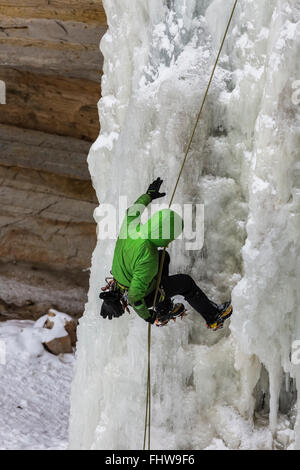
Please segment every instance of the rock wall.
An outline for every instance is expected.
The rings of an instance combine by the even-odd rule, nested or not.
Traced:
[[[99,133],[99,122],[97,104],[101,94],[100,83],[102,67],[102,57],[99,50],[99,42],[106,29],[106,19],[102,4],[99,0],[0,0],[0,79],[6,83],[6,105],[0,105],[0,316],[17,315],[36,318],[43,309],[54,307],[80,316],[85,301],[90,260],[96,239],[93,212],[96,205],[96,197],[92,187],[86,161],[89,148]]]

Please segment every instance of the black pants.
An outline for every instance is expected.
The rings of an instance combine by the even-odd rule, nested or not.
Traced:
[[[207,323],[213,323],[218,315],[218,311],[216,305],[208,299],[208,298],[189,275],[183,274],[169,275],[170,256],[166,251],[161,280],[161,286],[165,293],[166,297],[170,298],[179,295],[183,296],[188,303],[200,314],[201,314]],[[153,306],[155,291],[154,289],[145,299],[146,304],[149,308]],[[159,260],[161,260],[162,250],[159,253]]]

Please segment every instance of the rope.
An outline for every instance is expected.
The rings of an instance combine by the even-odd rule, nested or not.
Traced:
[[[189,140],[186,149],[176,182],[169,203],[169,209],[171,206],[179,183],[192,143],[208,94],[215,74],[216,68],[218,64],[223,48],[233,17],[238,1],[239,0],[235,0],[231,13],[219,50],[217,57],[214,64],[204,96]],[[145,421],[143,450],[145,450],[147,429],[148,427],[148,450],[150,450],[151,438],[151,372],[150,366],[151,350],[151,325],[149,322],[148,329],[148,366],[147,383],[146,404]],[[164,247],[161,259],[157,281],[153,306],[155,308],[162,275],[163,266],[165,257],[166,247]]]
[[[145,420],[144,437],[143,450],[145,450],[146,445],[147,425],[148,427],[148,449],[150,449],[150,434],[151,412],[151,379],[150,381],[151,375],[151,365],[150,361],[151,341],[151,325],[149,322],[148,329],[148,360],[147,383],[146,404]],[[149,417],[148,415],[149,412]]]

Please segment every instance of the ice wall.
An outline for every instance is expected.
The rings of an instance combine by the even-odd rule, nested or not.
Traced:
[[[207,331],[202,319],[194,312],[185,320],[161,329],[152,327],[152,449],[254,448],[288,447],[293,436],[295,391],[295,380],[300,381],[299,367],[291,365],[292,341],[300,338],[299,277],[300,182],[299,177],[299,105],[294,84],[300,77],[299,62],[299,34],[300,4],[292,0],[240,0],[208,100],[175,199],[176,203],[205,203],[205,242],[202,251],[185,251],[183,241],[176,240],[171,248],[172,272],[189,272],[214,301],[223,301],[232,293],[234,312],[230,328],[217,333]],[[143,192],[154,177],[162,176],[168,195],[173,188],[186,145],[233,2],[228,0],[107,0],[102,2],[106,10],[109,28],[100,45],[105,59],[99,110],[102,134],[92,147],[88,159],[90,171],[100,204],[118,205],[119,196],[127,196],[130,203]],[[110,322],[100,318],[99,289],[110,270],[115,240],[99,240],[92,259],[89,296],[84,315],[80,322],[76,369],[72,391],[70,427],[70,449],[138,449],[142,448],[146,383],[147,325],[133,313]],[[287,414],[277,423],[277,413],[280,401]],[[264,421],[263,412],[270,407],[270,421]],[[100,211],[95,210],[95,221],[101,222]],[[284,378],[290,390],[280,387]],[[254,420],[254,409],[262,412]]]

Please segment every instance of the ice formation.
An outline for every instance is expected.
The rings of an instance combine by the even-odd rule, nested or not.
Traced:
[[[297,420],[297,390],[300,386],[300,373],[294,341],[300,340],[300,175],[300,116],[299,112],[300,96],[300,4],[294,0],[240,0],[233,21],[206,106],[175,199],[176,203],[205,203],[205,241],[202,251],[186,251],[182,241],[176,240],[171,248],[172,272],[189,272],[214,301],[223,301],[232,293],[234,313],[230,326],[218,334],[207,331],[202,319],[194,312],[185,320],[164,328],[152,328],[152,449],[209,449],[220,448],[243,449],[300,448],[300,412]],[[101,134],[90,150],[88,163],[99,202],[117,206],[120,196],[126,196],[131,203],[143,192],[154,177],[162,176],[168,195],[172,190],[223,32],[233,4],[229,0],[103,0],[110,28],[100,43],[105,60],[100,105]],[[99,289],[111,268],[114,240],[102,240],[100,236],[92,260],[89,296],[84,315],[80,322],[76,370],[72,389],[70,431],[70,449],[138,449],[142,448],[146,384],[147,326],[135,313],[110,322],[100,318]],[[100,213],[96,209],[95,220],[100,223]]]

